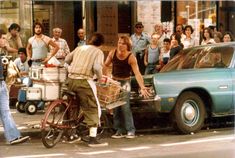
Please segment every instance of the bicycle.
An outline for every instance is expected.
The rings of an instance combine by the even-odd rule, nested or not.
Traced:
[[[52,102],[49,106],[42,120],[41,125],[42,142],[45,147],[47,148],[51,148],[53,147],[63,138],[68,141],[75,139],[79,137],[85,137],[88,133],[88,129],[85,123],[83,123],[84,116],[82,111],[78,105],[76,105],[76,94],[66,89],[62,89],[62,98],[65,98],[63,99],[58,99]],[[100,137],[105,130],[108,129],[112,128],[112,126],[105,112],[102,112],[101,119],[101,126],[98,130],[97,136]],[[122,97],[115,97],[116,99],[114,101],[110,102],[113,107],[119,106],[124,104],[127,102],[122,101],[121,103],[119,99],[123,99],[123,95],[119,95]],[[118,103],[115,106],[114,102]],[[124,93],[119,93],[122,94]]]

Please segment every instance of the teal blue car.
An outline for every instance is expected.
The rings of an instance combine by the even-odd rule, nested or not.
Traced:
[[[172,59],[171,59],[169,63],[163,67],[159,73],[151,75],[144,76],[145,85],[149,87],[152,95],[149,99],[144,99],[139,95],[137,83],[133,77],[132,84],[131,103],[133,108],[139,105],[138,109],[145,109],[152,112],[169,114],[174,126],[182,133],[186,134],[199,131],[203,126],[206,118],[234,115],[235,95],[235,42],[228,43],[214,44],[195,47],[183,50]]]

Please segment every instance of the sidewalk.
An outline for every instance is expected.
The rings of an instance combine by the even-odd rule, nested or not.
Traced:
[[[25,113],[20,113],[15,109],[11,109],[11,112],[18,129],[19,129],[21,133],[23,136],[28,135],[31,137],[41,137],[41,133],[40,128],[41,119],[42,119],[44,115],[44,111],[40,110],[35,114],[33,115],[29,115]],[[4,139],[3,130],[3,126],[1,122],[0,123],[0,140]]]

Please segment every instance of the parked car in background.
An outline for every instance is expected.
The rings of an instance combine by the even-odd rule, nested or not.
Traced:
[[[185,134],[198,131],[203,127],[206,118],[234,115],[235,95],[235,51],[235,42],[225,43],[201,46],[199,46],[183,50],[172,59],[168,64],[164,66],[160,72],[152,75],[144,76],[145,84],[149,86],[153,95],[148,99],[144,99],[138,95],[138,87],[135,79],[132,77],[132,83],[131,104],[134,109],[137,105],[140,110],[149,112],[153,112],[162,114],[164,113],[169,115],[174,125],[180,132]]]

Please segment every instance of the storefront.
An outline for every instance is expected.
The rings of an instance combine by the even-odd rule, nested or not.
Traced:
[[[61,27],[63,30],[62,37],[66,39],[71,49],[75,48],[77,41],[77,37],[76,33],[77,29],[82,27],[86,29],[87,36],[94,32],[98,31],[104,34],[106,38],[106,45],[112,46],[116,46],[117,39],[117,35],[124,34],[131,35],[134,31],[133,25],[137,21],[142,21],[145,26],[145,32],[152,33],[155,24],[161,22],[163,18],[170,17],[168,22],[164,22],[164,26],[169,30],[168,34],[171,34],[174,30],[176,24],[181,24],[185,25],[189,24],[193,26],[196,31],[194,33],[200,32],[201,27],[215,26],[218,30],[225,31],[229,30],[233,33],[235,33],[234,26],[235,20],[235,2],[233,1],[182,1],[163,1],[149,0],[147,4],[144,0],[132,1],[65,1],[53,0],[49,1],[29,0],[14,0],[10,1],[0,1],[0,29],[2,29],[6,32],[11,23],[18,23],[22,29],[20,33],[25,45],[28,39],[33,33],[32,29],[34,20],[43,23],[45,30],[44,34],[51,36],[53,27]],[[163,7],[163,4],[170,5],[170,7]]]
[[[16,23],[20,25],[21,27],[21,29],[20,34],[23,40],[23,44],[26,45],[28,37],[30,37],[32,34],[32,23],[33,25],[32,18],[32,0],[17,0],[13,1],[0,1],[0,29],[4,30],[4,32],[8,32],[8,28],[12,23]]]

